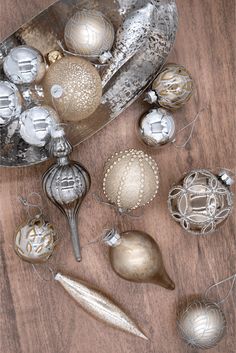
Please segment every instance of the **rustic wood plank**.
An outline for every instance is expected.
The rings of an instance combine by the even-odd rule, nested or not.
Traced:
[[[186,234],[171,220],[167,211],[166,200],[169,188],[187,170],[197,167],[215,168],[221,165],[235,170],[235,92],[234,88],[235,62],[235,0],[177,0],[180,22],[175,47],[169,60],[185,65],[191,72],[196,83],[195,94],[187,106],[175,114],[178,128],[190,121],[201,107],[209,104],[209,110],[205,111],[198,122],[191,143],[183,150],[170,146],[151,154],[160,165],[161,181],[160,195],[144,212],[143,217],[135,220],[128,217],[120,217],[111,209],[96,202],[93,197],[94,192],[101,194],[102,172],[104,162],[111,153],[129,147],[148,149],[141,145],[134,132],[135,120],[149,107],[138,101],[116,120],[73,152],[73,158],[77,159],[87,167],[91,174],[92,188],[80,212],[80,231],[83,245],[97,237],[105,227],[115,224],[122,230],[133,228],[144,230],[156,238],[162,250],[168,272],[176,282],[176,291],[170,292],[157,286],[132,284],[119,278],[111,271],[106,248],[97,243],[83,250],[83,263],[77,264],[73,258],[67,226],[62,216],[44,197],[45,211],[55,223],[63,238],[53,259],[61,271],[90,281],[109,294],[132,315],[151,339],[148,343],[119,332],[93,320],[80,310],[56,283],[40,281],[30,266],[16,257],[12,248],[12,238],[17,226],[27,218],[17,199],[17,195],[26,195],[32,190],[41,193],[41,176],[50,163],[30,168],[12,169],[1,169],[0,195],[0,267],[1,289],[0,320],[0,351],[6,353],[58,353],[62,352],[73,353],[115,352],[120,353],[186,353],[190,350],[178,337],[175,325],[175,313],[178,303],[187,297],[203,292],[208,285],[235,272],[236,245],[235,228],[235,212],[221,230],[213,235],[199,239]],[[0,36],[5,37],[38,12],[53,2],[49,0],[1,0],[1,13]],[[223,306],[229,323],[227,334],[220,344],[208,352],[217,353],[234,353],[235,349],[236,310],[233,294]],[[178,140],[185,138],[179,135]]]

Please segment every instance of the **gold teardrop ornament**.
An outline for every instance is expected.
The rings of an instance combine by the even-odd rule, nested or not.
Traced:
[[[174,290],[175,285],[167,273],[164,266],[160,249],[158,245],[151,236],[143,232],[135,230],[122,233],[117,232],[117,230],[113,229],[108,231],[103,239],[106,244],[110,246],[110,260],[113,270],[122,278],[132,282],[151,283],[159,285],[167,289]]]
[[[66,291],[81,307],[84,310],[95,318],[101,320],[109,325],[144,339],[148,339],[139,329],[135,323],[111,300],[109,298],[99,291],[83,281],[77,280],[76,281],[70,278],[59,273],[56,273],[55,280],[59,282]]]

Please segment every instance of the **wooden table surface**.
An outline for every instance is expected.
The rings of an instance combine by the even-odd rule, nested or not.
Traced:
[[[95,201],[92,193],[101,194],[103,164],[108,156],[114,152],[130,147],[148,150],[140,144],[135,134],[135,122],[146,106],[137,102],[113,122],[74,151],[73,158],[83,163],[91,173],[92,188],[81,209],[80,216],[80,229],[82,245],[99,236],[104,228],[116,224],[121,230],[138,229],[146,231],[157,240],[162,250],[166,267],[176,284],[176,291],[168,291],[155,285],[133,284],[122,280],[112,272],[108,259],[108,249],[99,244],[86,247],[83,252],[83,260],[80,265],[74,261],[66,222],[59,212],[43,196],[41,188],[41,177],[50,162],[30,168],[10,169],[1,169],[0,198],[0,288],[0,353],[95,353],[184,353],[192,351],[178,337],[175,323],[176,309],[180,302],[196,294],[203,293],[207,286],[236,272],[235,212],[220,231],[204,238],[197,238],[185,233],[170,217],[167,210],[166,201],[169,187],[180,178],[185,171],[198,167],[213,168],[221,166],[235,170],[235,0],[177,0],[179,15],[179,27],[176,43],[169,61],[185,65],[191,72],[196,84],[195,94],[189,103],[174,115],[179,128],[190,122],[198,111],[209,104],[209,109],[204,112],[196,125],[192,140],[185,149],[177,149],[172,145],[156,152],[150,151],[160,167],[161,181],[159,197],[149,206],[145,208],[143,216],[138,219],[118,216],[112,209]],[[86,280],[97,286],[111,296],[127,310],[151,339],[147,342],[110,328],[87,316],[56,282],[47,282],[39,280],[30,265],[21,261],[15,254],[12,247],[12,238],[16,229],[27,217],[17,199],[18,195],[28,195],[32,190],[42,194],[46,213],[64,236],[53,260],[61,271]],[[0,38],[5,37],[53,1],[49,0],[0,0]],[[235,353],[236,313],[235,290],[223,306],[228,322],[227,334],[217,347],[209,351],[213,353]],[[187,135],[179,135],[177,143],[183,142]],[[227,286],[219,294],[226,292]]]

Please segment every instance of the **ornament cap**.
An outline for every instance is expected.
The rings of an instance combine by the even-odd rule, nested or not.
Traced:
[[[121,241],[121,237],[118,231],[114,228],[106,232],[103,238],[103,242],[107,245],[111,247],[115,247],[119,245],[120,245]]]
[[[110,51],[108,51],[104,52],[104,53],[100,55],[99,60],[100,63],[103,64],[107,63],[112,57],[112,55]]]
[[[143,99],[149,103],[149,104],[153,104],[153,103],[157,102],[158,97],[155,92],[156,91],[151,90],[147,92],[145,96],[145,99]]]
[[[225,185],[230,186],[234,184],[234,180],[232,176],[230,176],[229,172],[223,169],[222,169],[218,175],[220,180],[225,184]]]

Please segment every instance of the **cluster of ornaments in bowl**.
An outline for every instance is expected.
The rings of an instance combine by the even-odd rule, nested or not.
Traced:
[[[146,145],[152,148],[158,148],[165,145],[174,140],[176,132],[175,122],[172,113],[169,111],[174,111],[185,105],[189,100],[192,95],[194,86],[191,74],[182,66],[175,64],[167,64],[164,68],[158,75],[156,79],[153,81],[151,89],[146,93],[146,97],[145,99],[148,103],[157,105],[141,116],[137,123],[137,129],[138,135],[142,142]]]
[[[100,75],[93,62],[98,61],[105,62],[111,57],[110,50],[113,44],[115,36],[114,28],[110,21],[101,12],[84,10],[75,13],[69,20],[65,27],[64,38],[68,51],[64,48],[63,52],[55,51],[48,53],[45,57],[36,49],[30,46],[22,45],[13,48],[5,58],[3,64],[3,71],[6,79],[0,82],[0,126],[6,126],[14,120],[19,121],[19,131],[22,138],[25,142],[33,146],[43,147],[49,142],[48,137],[55,124],[80,121],[90,116],[100,104],[102,95],[102,83]]]

